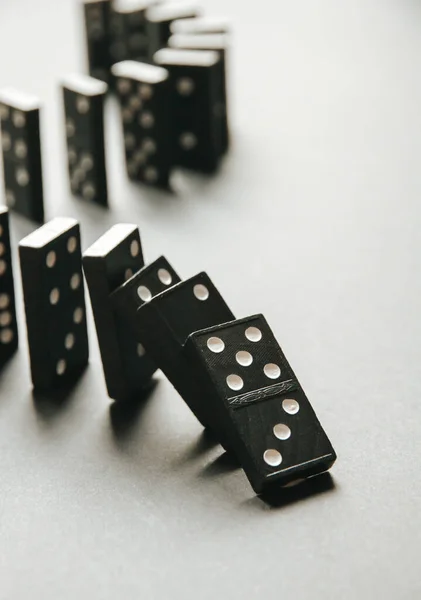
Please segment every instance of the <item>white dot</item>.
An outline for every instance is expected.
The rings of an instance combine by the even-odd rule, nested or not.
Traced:
[[[60,296],[60,292],[58,288],[54,288],[50,293],[50,302],[52,305],[56,305],[59,301]]]
[[[150,85],[146,84],[143,84],[139,86],[139,92],[142,98],[146,100],[148,100],[152,97],[153,93],[153,89]]]
[[[89,99],[83,96],[79,96],[76,101],[76,107],[77,111],[81,114],[85,114],[89,111],[90,107],[90,103]]]
[[[8,107],[4,105],[0,105],[0,119],[5,120],[9,118],[9,109]]]
[[[66,361],[63,359],[62,359],[58,361],[56,368],[56,374],[60,376],[64,374],[66,370]]]
[[[2,135],[2,150],[6,152],[10,150],[12,144],[10,135],[6,132],[3,132]]]
[[[168,270],[162,268],[158,270],[158,277],[161,282],[165,285],[170,285],[172,282],[172,277]]]
[[[237,363],[241,365],[246,367],[251,365],[253,361],[253,357],[252,356],[249,352],[245,351],[240,351],[236,353],[236,359]]]
[[[298,402],[294,399],[285,399],[282,403],[282,407],[285,412],[292,415],[297,414],[300,408]]]
[[[134,95],[131,95],[129,99],[129,106],[134,110],[139,110],[142,106],[142,101],[138,96]]]
[[[18,158],[22,159],[26,158],[27,154],[27,147],[26,143],[22,140],[16,140],[14,149],[15,153]]]
[[[9,207],[13,207],[15,205],[16,201],[15,195],[13,191],[10,190],[6,190],[6,200],[7,204]]]
[[[13,123],[17,128],[21,128],[25,126],[26,122],[26,117],[24,113],[18,111],[14,111],[12,117]]]
[[[260,330],[258,328],[254,327],[250,327],[245,331],[245,335],[248,340],[253,342],[257,342],[261,340],[262,338],[262,334]]]
[[[144,346],[140,343],[138,343],[137,346],[137,353],[139,357],[143,357],[146,353]]]
[[[142,127],[147,128],[149,128],[153,127],[155,121],[152,113],[148,111],[144,111],[140,116],[139,119],[139,123]]]
[[[0,313],[0,325],[1,327],[5,327],[11,324],[12,320],[12,315],[9,311],[5,311],[5,312]]]
[[[138,295],[142,301],[147,302],[148,302],[152,299],[152,295],[149,289],[145,286],[139,286],[137,291]]]
[[[15,173],[17,184],[23,187],[24,187],[29,184],[30,178],[29,174],[26,168],[22,167],[18,167],[16,170],[16,175]]]
[[[125,79],[119,79],[117,83],[117,87],[119,92],[122,94],[127,94],[130,92],[131,88],[131,83],[129,80]]]
[[[88,171],[92,169],[94,164],[92,155],[90,153],[86,152],[87,153],[82,154],[81,161],[80,165],[83,170]]]
[[[67,137],[72,137],[75,133],[75,125],[72,119],[70,119],[70,118],[66,120],[66,131]]]
[[[142,149],[145,153],[150,154],[152,154],[156,152],[157,146],[155,140],[151,138],[145,138],[142,143]]]
[[[77,162],[77,154],[76,150],[72,147],[71,146],[68,150],[68,156],[69,162],[72,166],[73,165]]]
[[[273,449],[269,449],[265,451],[263,456],[264,460],[268,465],[272,467],[276,467],[280,465],[282,461],[282,457],[281,455],[277,450]]]
[[[4,274],[5,273],[7,268],[7,264],[4,260],[0,260],[0,276]]]
[[[217,337],[210,337],[207,341],[207,346],[211,351],[215,353],[219,353],[223,351],[225,347],[224,341]]]
[[[74,334],[70,333],[66,335],[65,340],[65,347],[67,350],[71,350],[74,346],[75,342],[75,338]]]
[[[281,370],[278,365],[271,363],[265,365],[263,370],[266,376],[271,379],[275,379],[279,378],[281,374]]]
[[[139,255],[140,249],[140,245],[138,241],[133,239],[130,245],[130,252],[132,257],[136,257]]]
[[[96,189],[93,183],[91,182],[86,182],[82,187],[82,194],[85,199],[89,201],[94,199],[96,193]]]
[[[137,165],[144,165],[147,161],[147,157],[146,153],[141,150],[138,150],[134,153],[133,158],[133,159]],[[154,167],[149,167],[152,168]]]
[[[82,308],[81,307],[77,307],[79,308],[76,308],[73,315],[73,319],[76,324],[80,324],[82,321],[84,316],[84,312]]]
[[[185,96],[189,96],[193,92],[195,87],[193,79],[189,77],[182,77],[177,80],[176,85],[177,90],[179,94]]]
[[[69,253],[74,253],[77,248],[78,244],[77,239],[75,236],[71,236],[68,240],[67,245],[67,249]]]
[[[78,273],[74,273],[76,274],[73,274],[70,280],[70,286],[72,290],[75,290],[79,288],[81,282],[81,278],[79,274]]]
[[[134,117],[134,113],[128,108],[124,108],[123,110],[122,108],[122,116],[124,123],[130,123],[132,122]]]
[[[14,333],[13,330],[8,328],[9,329],[5,329],[0,332],[0,342],[4,344],[8,344],[11,343],[14,337]]]
[[[7,294],[0,294],[0,308],[1,310],[5,309],[9,306],[10,300],[9,295]]]
[[[131,269],[126,269],[125,274],[125,278],[126,280],[130,279],[133,275],[133,270]]]
[[[156,182],[158,178],[158,170],[153,166],[149,166],[145,169],[144,173],[144,177],[147,182],[152,183]]]
[[[128,149],[129,150],[134,148],[136,143],[136,139],[135,136],[131,133],[127,133],[124,138],[125,145],[126,149]]]
[[[206,301],[209,297],[209,292],[205,285],[200,284],[196,284],[193,289],[193,292],[196,298],[202,301]]]
[[[280,440],[287,440],[291,435],[291,431],[289,427],[287,425],[283,424],[278,424],[274,426],[273,430],[275,437],[279,439]]]
[[[46,259],[46,263],[47,267],[52,268],[55,266],[57,257],[55,251],[51,251],[47,254]]]
[[[230,374],[226,379],[226,382],[229,388],[235,391],[241,390],[245,384],[240,376],[234,374]]]
[[[191,132],[185,132],[180,135],[179,142],[181,147],[185,150],[192,150],[197,144],[197,139],[196,135]]]

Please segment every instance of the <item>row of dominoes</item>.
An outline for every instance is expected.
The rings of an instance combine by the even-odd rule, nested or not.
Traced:
[[[155,0],[139,0],[129,3],[116,0],[85,0],[83,6],[88,64],[90,76],[114,85],[111,69],[112,65],[118,62],[129,60],[144,62],[152,61],[155,53],[168,45],[171,36],[198,34],[222,34],[228,31],[229,25],[226,19],[203,17],[201,8],[195,4],[183,2],[159,2]]]
[[[127,173],[132,180],[164,188],[170,187],[170,178],[173,168],[180,167],[210,173],[215,171],[229,146],[229,131],[227,111],[225,53],[223,43],[217,41],[213,35],[207,35],[202,42],[200,36],[187,36],[188,40],[179,42],[179,48],[168,48],[160,50],[154,55],[155,65],[131,61],[119,62],[112,67],[121,108]],[[62,84],[69,179],[72,194],[103,206],[108,206],[108,191],[105,154],[104,121],[104,104],[108,84],[84,75],[76,74],[65,77]],[[44,223],[44,207],[40,128],[40,103],[36,98],[12,89],[5,89],[0,92],[1,137],[6,203],[17,212],[39,223]]]
[[[90,295],[108,395],[116,401],[137,401],[148,386],[156,369],[160,368],[205,428],[209,428],[224,448],[236,455],[256,493],[325,471],[334,463],[336,455],[305,394],[264,317],[260,314],[238,320],[205,272],[183,281],[163,256],[145,267],[139,231],[135,225],[121,224],[112,227],[82,255],[79,226],[75,220],[59,218],[48,223],[21,241],[19,247],[32,377],[34,388],[55,388],[71,383],[88,362],[88,341],[82,271],[82,264]],[[17,339],[7,219],[7,211],[2,211],[0,223],[4,248],[0,262],[0,326],[0,356],[2,360],[16,348]]]

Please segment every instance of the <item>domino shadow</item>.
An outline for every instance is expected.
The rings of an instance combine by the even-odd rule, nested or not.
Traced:
[[[116,401],[112,403],[109,410],[111,426],[114,438],[117,442],[122,443],[129,440],[133,435],[136,426],[143,412],[146,408],[158,384],[158,379],[152,379],[150,383],[139,396],[133,399],[124,401]]]
[[[62,387],[49,390],[35,389],[32,390],[32,399],[34,407],[38,417],[46,423],[52,422],[58,417],[68,412],[76,397],[79,396],[79,390],[82,386],[86,377],[87,369],[87,365],[77,372],[76,372],[72,381]]]
[[[274,489],[248,500],[245,503],[253,506],[261,510],[285,508],[290,505],[334,491],[336,487],[333,479],[330,473],[326,472],[319,475],[302,480],[293,485]]]
[[[240,469],[241,468],[240,464],[234,454],[228,452],[224,452],[213,461],[206,465],[201,472],[199,476],[203,478],[211,478],[222,475],[227,474]]]

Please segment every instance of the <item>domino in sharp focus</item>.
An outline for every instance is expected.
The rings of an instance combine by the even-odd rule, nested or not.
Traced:
[[[35,388],[50,389],[73,383],[75,378],[84,368],[88,361],[88,344],[84,290],[82,273],[79,225],[76,220],[68,218],[56,218],[29,235],[19,243],[19,252],[23,289],[32,379]]]
[[[138,293],[144,301],[132,319],[132,325],[147,352],[189,406],[203,426],[214,428],[212,409],[200,401],[201,391],[190,365],[189,361],[185,358],[183,349],[188,336],[193,332],[203,328],[233,320],[234,316],[219,292],[205,272],[194,277],[174,285],[167,290],[150,299],[147,290],[143,290],[144,284],[140,276],[135,276]],[[115,292],[115,302],[122,315],[127,314],[127,301],[123,292]]]
[[[131,293],[128,294],[129,310],[120,316],[115,309],[110,297],[116,289],[132,290],[132,281],[138,273],[151,272],[151,267],[143,267],[143,256],[138,228],[134,225],[120,224],[113,227],[91,246],[83,255],[84,270],[89,289],[107,388],[109,396],[116,400],[128,400],[136,398],[149,383],[152,376],[156,369],[155,365],[145,353],[145,349],[136,336],[127,315],[132,314],[131,301]],[[148,289],[158,293],[168,285],[168,278],[172,277],[178,282],[177,276],[165,260],[166,271],[163,273],[164,265],[159,266],[156,271],[157,279]],[[141,301],[135,288],[134,312]],[[166,284],[162,283],[165,274]]]
[[[227,66],[229,43],[229,37],[225,34],[173,34],[168,41],[168,46],[172,48],[196,50],[210,50],[217,51],[220,55],[218,84],[217,95],[218,99],[213,108],[215,118],[220,129],[221,147],[222,152],[226,153],[229,147],[230,135],[227,90]]]
[[[220,103],[221,57],[219,53],[214,51],[202,51],[166,48],[159,51],[154,55],[154,61],[169,71],[170,75],[171,95],[171,114],[173,126],[173,152],[175,163],[179,166],[194,170],[211,173],[217,169],[223,152],[223,144],[218,107]]]
[[[171,34],[171,25],[174,21],[193,18],[199,16],[201,11],[197,5],[192,3],[174,2],[161,3],[148,9],[146,13],[147,25],[148,48],[150,60],[157,50],[166,47],[169,38]]]
[[[104,206],[108,206],[108,199],[104,134],[104,102],[107,91],[107,85],[103,82],[85,75],[73,74],[63,78],[62,88],[64,109],[67,151],[69,180],[72,193],[88,201]]]
[[[85,28],[87,56],[89,74],[93,77],[108,83],[110,80],[110,70],[112,62],[110,54],[110,46],[111,42],[110,33],[110,18],[112,10],[112,4],[111,0],[84,0],[83,5],[83,12]]]
[[[14,353],[18,346],[18,333],[16,317],[14,286],[11,252],[9,225],[9,216],[8,211],[5,207],[0,207],[0,370]]]
[[[2,146],[5,191],[7,205],[16,212],[38,223],[44,223],[44,211],[40,127],[40,105],[38,99],[32,96],[13,89],[2,89],[0,95],[1,142]]]
[[[173,165],[172,150],[172,130],[171,115],[169,110],[170,94],[169,74],[167,70],[157,66],[131,61],[124,61],[113,66],[112,71],[116,81],[116,85],[121,105],[126,162],[128,175],[132,180],[159,187],[168,188],[171,171]]]
[[[212,407],[217,416],[218,425],[229,440],[256,493],[260,493],[270,487],[279,486],[326,471],[333,465],[336,455],[306,395],[289,364],[271,329],[262,315],[255,315],[247,318],[192,333],[185,346],[185,356],[201,383],[201,401]]]

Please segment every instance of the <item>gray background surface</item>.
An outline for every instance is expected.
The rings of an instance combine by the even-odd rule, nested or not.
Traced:
[[[0,378],[0,597],[9,600],[160,598],[416,599],[421,597],[420,568],[421,536],[420,498],[421,406],[420,398],[421,194],[421,3],[417,0],[319,0],[252,2],[237,0],[201,0],[208,14],[232,17],[235,31],[230,70],[234,140],[232,154],[214,179],[177,174],[178,194],[171,196],[138,188],[126,183],[116,105],[108,106],[108,152],[112,207],[108,212],[72,199],[67,186],[58,78],[83,66],[80,12],[75,0],[0,0],[0,86],[12,85],[39,95],[46,104],[42,122],[47,216],[68,215],[81,219],[84,248],[115,222],[137,222],[141,228],[147,261],[164,252],[184,278],[206,269],[239,317],[263,311],[280,340],[339,456],[329,485],[314,484],[288,494],[274,507],[255,497],[242,471],[236,470],[204,436],[193,416],[162,376],[151,399],[137,412],[110,410],[91,321],[91,365],[70,397],[60,405],[32,396],[22,314],[21,350]],[[14,243],[33,229],[34,225],[14,217]]]

